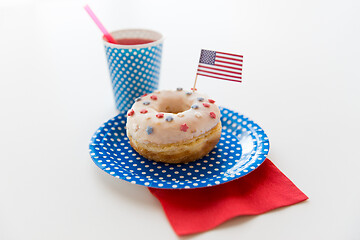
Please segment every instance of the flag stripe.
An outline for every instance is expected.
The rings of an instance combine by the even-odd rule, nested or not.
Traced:
[[[237,60],[241,60],[244,58],[236,56],[231,56],[223,54],[216,52],[215,55],[216,57],[220,57],[218,56],[223,57],[229,57],[233,58]]]
[[[242,71],[242,68],[233,67],[219,64],[214,64],[213,66],[225,67],[228,68]]]
[[[227,55],[240,57],[243,58],[243,56],[241,55],[232,54],[228,53],[220,52],[216,52],[218,53]]]
[[[223,74],[215,72],[207,71],[199,69],[198,68],[198,72],[203,72],[213,74],[219,75],[227,77],[231,77],[235,78],[242,79],[240,76],[236,76],[225,74]]]
[[[230,62],[224,61],[216,60],[216,62],[226,63],[227,64],[231,64],[239,66],[244,66],[242,64],[238,64]]]
[[[242,59],[237,59],[228,57],[218,56],[217,54],[216,58],[226,59],[240,62],[244,62],[243,61]]]
[[[243,82],[240,80],[234,80],[232,79],[219,77],[207,75],[199,73],[197,74],[199,75],[208,77],[215,78],[225,80],[233,81],[238,82]]]
[[[227,65],[228,64],[242,64],[242,62],[229,60],[221,59],[217,58],[217,60],[216,58],[214,64],[218,61],[224,61],[224,63],[225,65],[229,66],[233,66],[231,65]]]
[[[230,73],[241,75],[243,74],[240,72],[231,71],[217,68],[206,66],[202,65],[198,64],[200,65],[197,67],[201,68],[200,67],[214,70],[221,71],[225,72]]]

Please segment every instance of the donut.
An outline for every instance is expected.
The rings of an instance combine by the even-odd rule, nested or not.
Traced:
[[[211,151],[219,141],[221,134],[221,130],[220,111],[214,100],[210,99],[205,95],[198,92],[186,91],[181,88],[174,90],[163,90],[144,95],[136,99],[132,107],[127,113],[126,131],[131,145],[139,154],[148,159],[160,162],[169,163],[182,163],[191,162],[201,158]]]

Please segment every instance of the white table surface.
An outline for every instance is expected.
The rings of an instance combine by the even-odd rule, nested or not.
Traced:
[[[221,105],[237,110],[255,120],[268,134],[271,144],[269,157],[310,199],[303,203],[269,212],[260,216],[235,218],[208,232],[181,238],[191,239],[360,239],[360,161],[359,157],[360,87],[359,57],[360,53],[360,1],[280,1],[189,1],[109,1],[92,0],[88,2],[110,31],[121,28],[148,28],[161,31],[165,36],[160,88],[191,87],[193,82],[201,48],[244,54],[244,80],[242,84],[198,77],[198,89],[209,94]],[[97,128],[116,113],[100,32],[82,8],[86,1],[61,1],[1,0],[0,5],[0,136],[1,161],[0,174],[0,239],[177,239],[158,201],[143,187],[118,180],[103,172],[94,165],[88,153],[89,139]]]

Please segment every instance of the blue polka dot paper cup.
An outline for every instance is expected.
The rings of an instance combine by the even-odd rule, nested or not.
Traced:
[[[104,37],[103,39],[113,90],[116,106],[118,110],[125,111],[131,108],[135,98],[139,97],[147,93],[152,92],[158,89],[160,71],[163,40],[162,34],[154,31],[142,29],[127,29],[123,30],[115,31],[111,33],[111,34],[115,40],[122,39],[123,43],[121,44],[117,44],[109,43]],[[132,45],[124,45],[136,42],[149,42],[147,43]]]

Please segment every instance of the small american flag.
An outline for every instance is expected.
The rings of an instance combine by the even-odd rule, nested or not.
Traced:
[[[202,49],[201,53],[197,72],[197,76],[198,75],[220,79],[225,80],[240,82],[242,82],[242,76],[243,56],[234,54],[227,53],[208,50]]]

